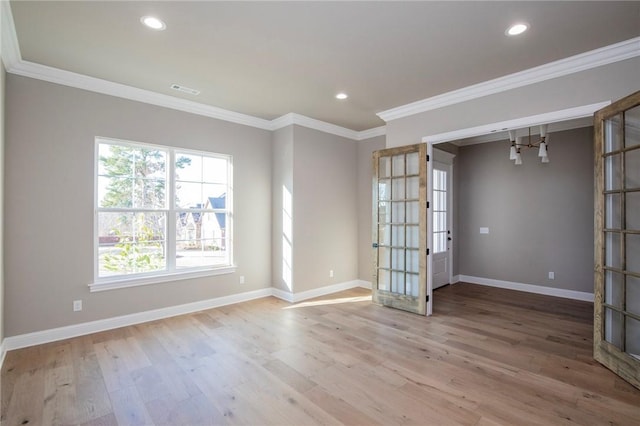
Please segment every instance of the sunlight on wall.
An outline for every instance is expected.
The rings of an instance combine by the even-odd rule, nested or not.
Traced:
[[[283,231],[282,252],[282,257],[283,261],[282,268],[282,278],[290,292],[292,289],[292,211],[292,196],[289,190],[283,184],[283,222],[282,227]]]

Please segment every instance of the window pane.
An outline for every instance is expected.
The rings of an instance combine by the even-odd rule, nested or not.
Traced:
[[[417,250],[407,250],[406,254],[407,258],[406,261],[407,265],[406,268],[407,272],[411,272],[418,273],[419,271],[419,251]]]
[[[176,207],[181,209],[198,208],[204,208],[204,205],[202,201],[202,183],[180,182],[176,182]]]
[[[228,252],[225,247],[225,241],[218,239],[214,240],[208,239],[194,239],[183,241],[177,241],[176,248],[176,267],[180,269],[185,268],[201,267],[221,265],[229,265],[229,261]]]
[[[626,270],[635,273],[640,274],[640,234],[626,234],[626,253],[625,251],[626,258]]]
[[[218,209],[226,209],[226,196],[227,186],[218,184],[203,184],[204,197],[205,197],[203,201],[205,208]]]
[[[385,268],[389,269],[391,267],[390,258],[390,248],[382,247],[378,249],[378,267]]]
[[[439,233],[434,233],[433,238],[434,236],[434,253],[441,253],[446,251],[446,233],[442,232],[437,232]]]
[[[640,192],[630,192],[625,194],[626,198],[626,217],[625,215],[626,223],[626,230],[640,230],[640,214],[637,213],[640,212]]]
[[[379,225],[378,232],[378,243],[382,245],[389,246],[390,244],[391,225],[387,224],[383,225]]]
[[[396,155],[392,157],[392,175],[395,176],[401,176],[405,175],[405,156],[406,155],[402,154],[400,155]]]
[[[226,184],[227,180],[228,173],[227,166],[228,160],[223,158],[205,157],[203,159],[203,181],[209,183],[222,183]]]
[[[407,273],[406,276],[406,283],[407,289],[406,294],[410,296],[417,297],[418,297],[419,293],[419,288],[418,284],[419,280],[419,276],[420,275],[416,274]]]
[[[405,199],[405,179],[403,178],[396,178],[392,180],[392,199],[395,200],[401,200]]]
[[[383,202],[379,203],[379,211],[378,209],[379,217],[379,223],[387,223],[391,222],[391,203],[387,202]]]
[[[122,146],[105,143],[100,143],[98,149],[98,175],[118,176],[133,177],[133,168],[134,148],[126,146]]]
[[[390,157],[379,157],[379,167],[378,171],[379,177],[390,177],[391,173],[390,166]]]
[[[412,202],[407,202],[406,222],[415,224],[419,223],[419,203],[418,201],[414,201]]]
[[[404,249],[394,249],[396,248],[392,249],[391,258],[391,268],[394,269],[403,271],[405,270],[404,255]]]
[[[133,179],[128,178],[101,176],[98,179],[98,207],[115,208],[129,208],[133,207]]]
[[[408,225],[407,227],[406,240],[406,246],[412,248],[419,248],[419,226],[415,225]]]
[[[165,207],[165,180],[160,180],[136,179],[134,184],[133,201],[133,207],[143,209],[161,209]]]
[[[399,246],[403,247],[405,244],[405,226],[403,225],[393,225],[392,228],[392,237],[391,241],[392,245],[397,247]]]
[[[632,276],[627,275],[626,280],[626,310],[631,313],[636,315],[640,315],[640,279]]]
[[[417,177],[410,177],[412,178],[407,178],[407,191],[406,198],[409,199],[419,199],[419,178]]]
[[[616,190],[622,188],[621,173],[621,154],[617,154],[612,156],[604,158],[605,190]]]
[[[228,242],[226,231],[227,214],[223,213],[208,213],[183,211],[176,215],[176,268],[209,266],[230,264],[230,253],[227,246]]]
[[[622,147],[620,136],[620,116],[618,115],[609,119],[604,122],[604,153],[620,150]]]
[[[625,147],[627,148],[635,146],[640,145],[640,105],[626,111],[625,112]]]
[[[634,149],[625,153],[625,189],[635,189],[640,188],[640,149]]]
[[[605,228],[610,229],[621,229],[620,199],[620,194],[605,194]],[[629,200],[630,192],[627,196],[627,200]],[[640,201],[640,198],[637,200]]]
[[[622,268],[620,233],[608,232],[605,235],[605,266],[616,268]]]
[[[203,175],[202,170],[202,156],[198,155],[187,154],[176,152],[176,180],[194,182],[202,182]]]
[[[419,153],[417,152],[406,154],[407,168],[406,174],[409,175],[418,175],[419,173]]]
[[[405,275],[404,272],[392,272],[392,276],[391,291],[395,293],[399,293],[404,294]]]
[[[390,200],[391,195],[390,186],[390,180],[388,179],[380,179],[378,183],[378,198],[380,201],[385,200]]]
[[[109,208],[146,208],[159,209],[165,207],[166,193],[166,152],[155,148],[137,148],[129,146],[104,143],[98,145],[99,154],[98,163],[98,206]]]
[[[392,202],[392,222],[397,223],[404,223],[405,221],[405,203],[403,202]]]
[[[638,359],[640,359],[640,321],[633,318],[626,316],[626,320],[625,335],[626,333],[625,342],[625,348],[626,352],[634,356]]]
[[[166,217],[165,213],[110,213],[100,212],[98,216],[98,262],[99,276],[106,276],[149,272],[166,269],[165,252]]]
[[[390,278],[391,274],[390,271],[386,270],[379,269],[378,272],[378,289],[380,290],[389,291],[390,289]]]
[[[434,181],[433,184],[433,189],[438,190],[445,190],[447,189],[446,184],[446,176],[447,172],[446,171],[434,169],[433,172]]]
[[[622,284],[623,278],[622,274],[611,271],[606,271],[605,276],[605,296],[604,294],[605,303],[622,309]]]
[[[153,148],[154,149],[145,148],[135,149],[135,155],[133,162],[134,176],[137,178],[166,179],[166,152]]]
[[[621,334],[622,326],[622,314],[609,308],[605,307],[604,328],[605,340],[610,343],[619,348],[623,347],[622,346],[622,338]]]

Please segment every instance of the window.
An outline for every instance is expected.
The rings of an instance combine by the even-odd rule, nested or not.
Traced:
[[[446,252],[447,248],[448,227],[447,222],[447,172],[443,170],[433,168],[433,198],[434,202],[433,217],[433,236],[434,254]]]
[[[96,242],[96,283],[180,274],[198,271],[209,271],[232,266],[231,224],[232,216],[232,160],[230,156],[100,138],[96,138]]]

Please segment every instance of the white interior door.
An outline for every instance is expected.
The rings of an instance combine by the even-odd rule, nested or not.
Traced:
[[[432,289],[436,289],[450,283],[452,275],[451,271],[452,263],[451,249],[452,237],[451,229],[452,221],[452,165],[437,160],[433,162],[432,179],[432,198],[433,202],[432,225],[433,256],[432,261],[433,280]],[[439,158],[438,153],[434,149],[434,158]]]

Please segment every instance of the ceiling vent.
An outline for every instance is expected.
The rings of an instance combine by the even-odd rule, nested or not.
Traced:
[[[199,94],[201,92],[198,90],[186,87],[176,84],[172,84],[171,87],[172,89],[189,94],[194,96]]]

